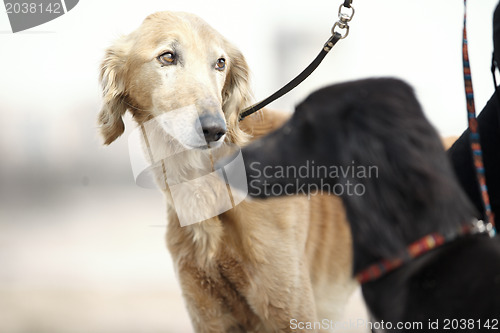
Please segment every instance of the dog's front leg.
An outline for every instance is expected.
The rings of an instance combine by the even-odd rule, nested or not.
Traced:
[[[195,332],[200,333],[236,333],[261,332],[260,327],[260,322],[248,305],[238,294],[232,292],[231,288],[220,275],[217,269],[206,268],[202,269],[189,263],[180,263],[178,269],[180,282],[186,304]]]

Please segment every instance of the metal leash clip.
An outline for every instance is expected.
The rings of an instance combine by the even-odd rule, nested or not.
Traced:
[[[347,37],[349,33],[349,27],[348,22],[350,22],[354,16],[355,12],[354,8],[351,6],[348,7],[344,5],[346,4],[341,4],[339,8],[338,16],[339,20],[335,23],[331,30],[332,35],[335,35],[337,32],[340,36],[341,35],[340,39],[343,39]],[[343,11],[343,8],[347,8],[350,12]]]
[[[487,222],[486,224],[483,220],[475,220],[473,224],[472,234],[482,233],[486,233],[492,238],[496,235],[496,231],[492,223]]]

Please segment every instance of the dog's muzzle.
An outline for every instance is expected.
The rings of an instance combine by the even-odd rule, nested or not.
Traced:
[[[211,115],[204,115],[199,118],[201,126],[201,130],[206,141],[207,145],[209,145],[222,139],[227,131],[226,123],[222,117]]]

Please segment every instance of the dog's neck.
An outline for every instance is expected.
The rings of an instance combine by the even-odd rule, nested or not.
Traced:
[[[164,192],[169,214],[169,224],[173,223],[182,226],[190,226],[199,222],[214,218],[227,210],[228,203],[227,186],[220,174],[220,170],[216,170],[215,163],[221,158],[231,153],[237,146],[229,142],[234,141],[231,135],[226,136],[226,142],[215,148],[194,148],[190,149],[183,146],[166,133],[162,128],[154,122],[149,126],[141,125],[142,134],[142,144],[147,160],[151,165],[151,169],[157,185]],[[152,145],[151,142],[160,142],[165,143]]]
[[[352,233],[354,252],[354,274],[359,272],[370,265],[384,259],[391,259],[400,255],[405,252],[408,245],[428,235],[436,232],[448,237],[453,237],[458,234],[461,226],[473,220],[473,209],[448,167],[448,160],[443,160],[445,167],[434,168],[433,174],[423,175],[415,170],[409,170],[402,179],[398,179],[397,173],[390,169],[379,168],[378,178],[355,180],[364,186],[365,194],[358,196],[342,196]]]

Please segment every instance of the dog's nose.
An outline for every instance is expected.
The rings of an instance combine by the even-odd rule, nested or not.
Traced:
[[[211,142],[215,142],[219,140],[223,137],[227,130],[225,122],[222,118],[214,116],[208,115],[210,116],[204,116],[200,117],[201,128],[207,144]]]

